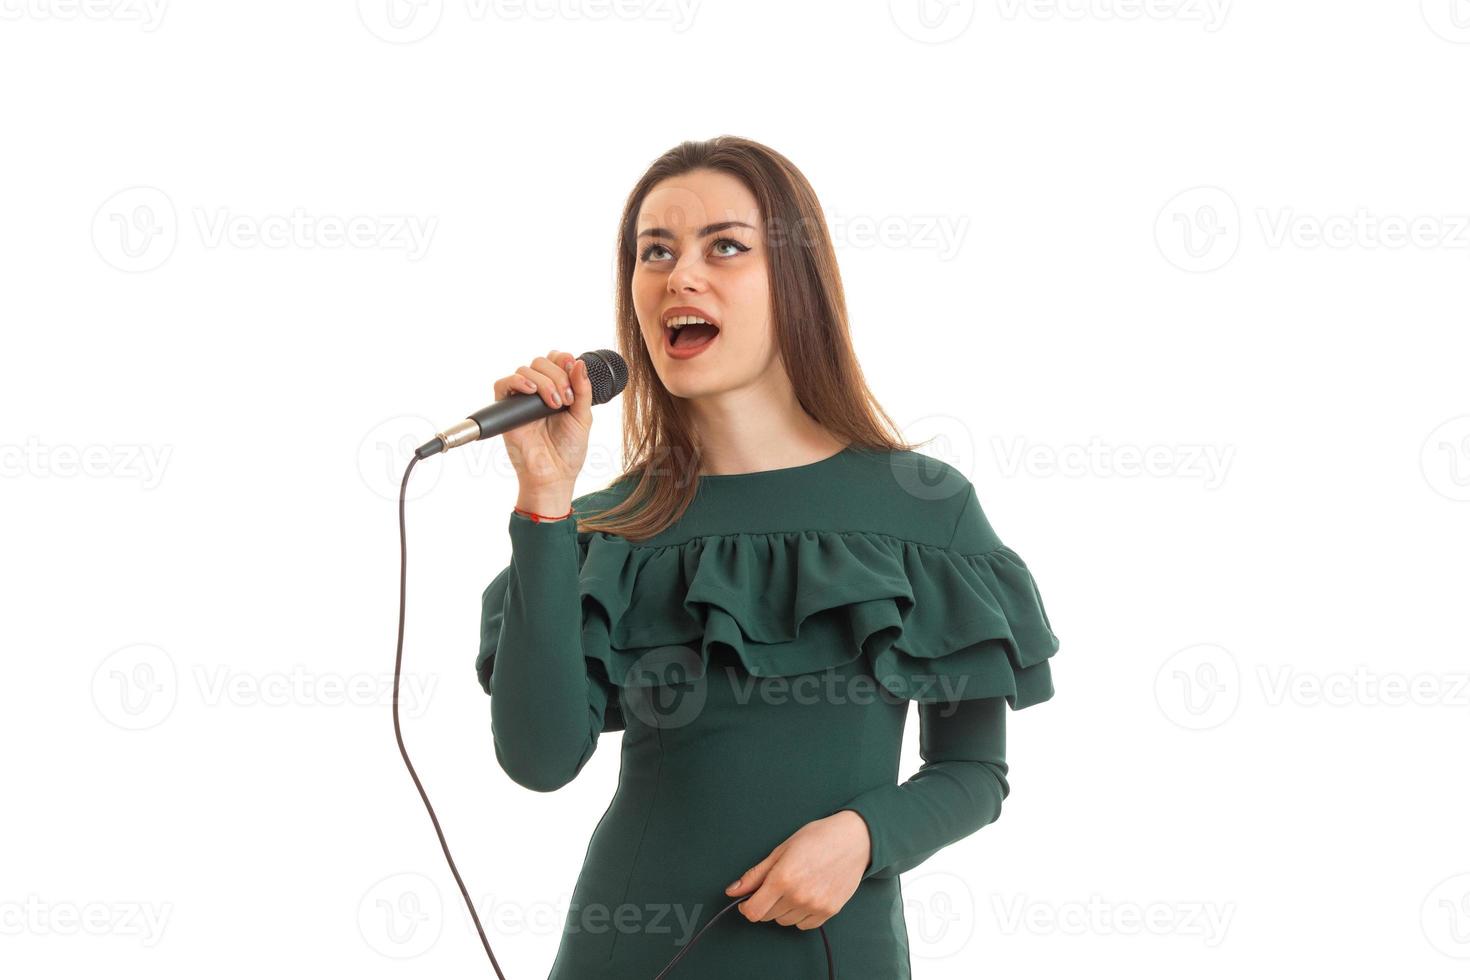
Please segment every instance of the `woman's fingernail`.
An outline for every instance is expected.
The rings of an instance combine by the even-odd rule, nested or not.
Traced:
[[[728,885],[727,886],[727,890],[731,888],[737,887],[740,883],[740,879],[738,879]]]
[[[574,393],[573,388],[569,387],[565,391],[566,399],[567,403],[571,404],[574,400]]]

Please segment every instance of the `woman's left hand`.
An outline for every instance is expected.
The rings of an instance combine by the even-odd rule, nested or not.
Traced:
[[[870,838],[865,820],[853,810],[842,810],[833,815],[807,823],[725,889],[730,897],[755,890],[737,908],[751,922],[770,920],[807,931],[819,927],[839,911],[857,890],[870,858]]]

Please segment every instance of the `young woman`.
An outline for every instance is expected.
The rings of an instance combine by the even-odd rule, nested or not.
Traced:
[[[548,793],[576,778],[604,732],[623,731],[620,782],[587,847],[550,980],[652,980],[720,909],[745,896],[691,947],[670,976],[718,980],[826,977],[825,929],[841,980],[901,980],[912,976],[899,875],[997,818],[1008,791],[1004,708],[1020,709],[1053,696],[1049,659],[1060,647],[1027,566],[991,529],[967,477],[903,442],[866,387],[851,344],[839,272],[818,200],[802,174],[780,153],[745,139],[685,142],[655,161],[627,198],[618,246],[618,346],[629,366],[623,429],[624,472],[605,489],[573,498],[593,419],[588,374],[568,352],[554,350],[494,383],[495,399],[532,392],[563,411],[503,434],[520,489],[509,523],[512,561],[485,589],[477,675],[490,697],[496,760],[519,785]],[[923,767],[900,786],[896,781],[909,700],[918,702]]]

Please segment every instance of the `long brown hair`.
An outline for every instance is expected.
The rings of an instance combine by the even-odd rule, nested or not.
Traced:
[[[660,181],[698,169],[721,171],[742,180],[755,197],[769,245],[775,229],[780,239],[766,249],[775,332],[781,355],[803,409],[837,438],[856,447],[880,451],[913,449],[869,391],[853,350],[841,278],[824,214],[809,182],[785,156],[755,141],[724,134],[709,140],[682,142],[654,161],[629,193],[620,221],[617,242],[616,332],[618,348],[630,370],[623,396],[623,471],[609,486],[631,477],[639,478],[632,492],[614,506],[578,521],[578,531],[601,531],[633,539],[651,538],[679,518],[697,493],[700,451],[693,428],[659,378],[647,350],[633,304],[631,283],[636,261],[636,221],[646,194]]]

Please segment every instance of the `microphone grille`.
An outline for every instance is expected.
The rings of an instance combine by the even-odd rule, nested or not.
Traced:
[[[583,353],[579,358],[585,363],[593,394],[593,404],[600,405],[606,403],[623,391],[628,379],[628,368],[625,360],[616,351],[603,349]]]

